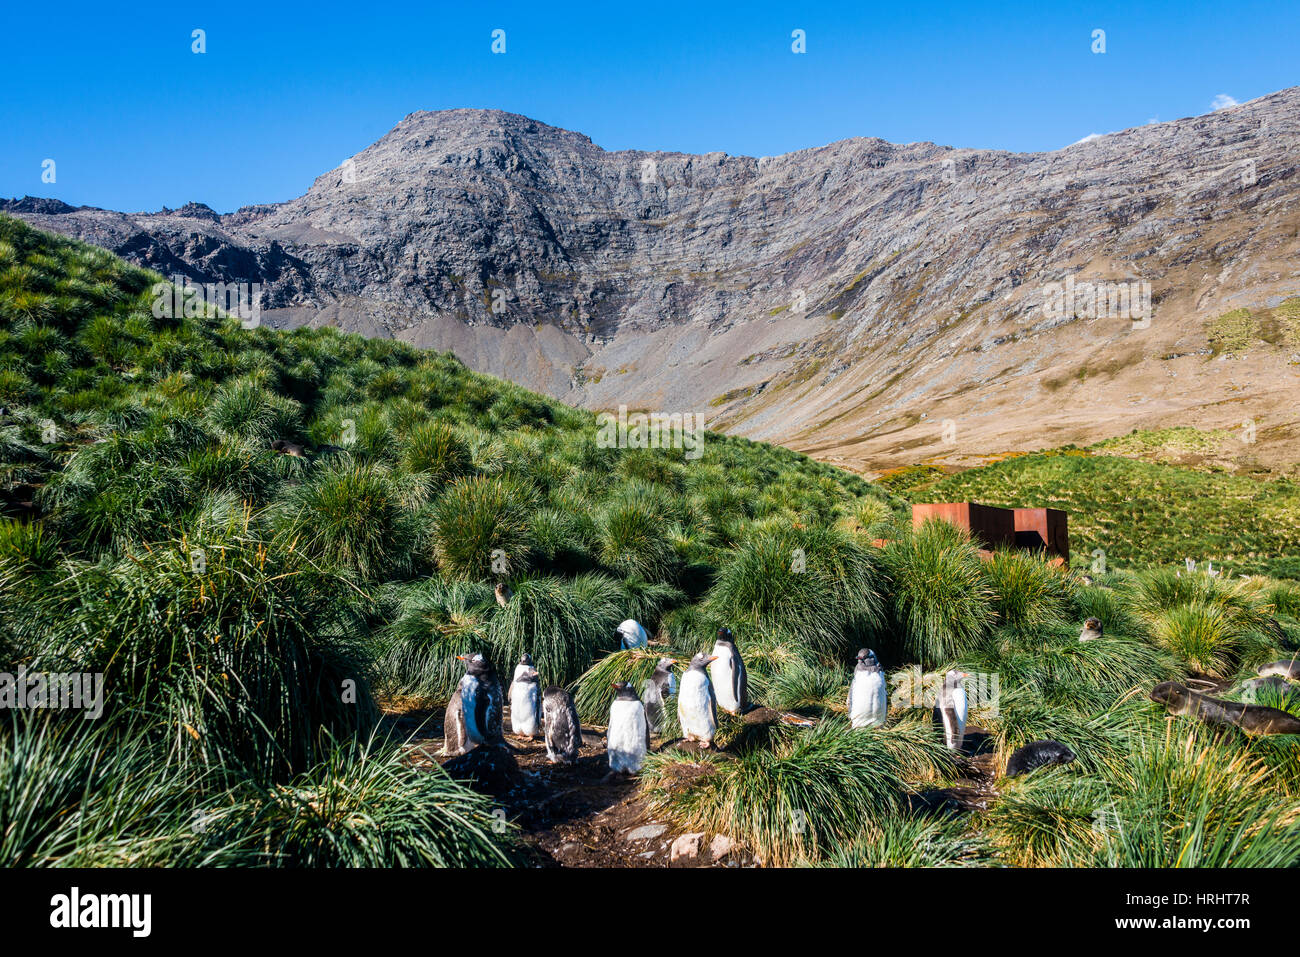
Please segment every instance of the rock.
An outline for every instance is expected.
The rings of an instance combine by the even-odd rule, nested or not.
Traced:
[[[707,411],[709,423],[742,420],[745,435],[779,442],[799,436],[852,462],[888,453],[909,462],[944,449],[942,418],[959,419],[963,448],[1007,444],[1005,410],[1033,437],[1074,403],[1093,403],[1094,378],[1075,377],[1083,342],[1092,343],[1088,367],[1105,368],[1110,395],[1142,394],[1164,421],[1190,406],[1234,403],[1217,425],[1285,413],[1294,378],[1270,365],[1288,353],[1261,347],[1236,360],[1255,387],[1249,396],[1225,395],[1222,369],[1204,372],[1197,356],[1157,364],[1180,376],[1144,373],[1130,354],[1170,355],[1178,342],[1204,344],[1206,317],[1292,295],[1300,244],[1289,218],[1300,192],[1289,158],[1300,154],[1300,89],[1292,88],[1226,110],[1096,137],[1058,150],[1022,154],[917,143],[897,145],[864,136],[774,157],[603,150],[584,135],[501,111],[469,109],[411,113],[375,143],[323,175],[299,198],[218,214],[199,203],[153,213],[122,213],[27,197],[3,205],[33,225],[98,244],[142,266],[204,282],[257,283],[266,326],[324,325],[456,352],[467,364],[577,405]],[[1159,319],[1136,331],[1130,319],[1048,314],[1046,286],[1066,281],[1149,281]],[[1069,440],[1081,444],[1129,430],[1132,412],[1124,408],[1070,422]]]
[[[468,782],[475,789],[498,797],[523,782],[523,776],[514,757],[508,749],[501,746],[481,745],[462,755],[451,758],[442,764],[442,768],[454,779]]]
[[[705,835],[701,832],[682,834],[674,840],[670,849],[670,862],[687,861],[693,861],[698,857],[701,851]]]
[[[654,839],[662,835],[667,829],[666,825],[658,824],[649,824],[638,827],[627,832],[624,837],[624,840],[630,842]]]
[[[714,836],[710,844],[709,850],[710,856],[713,861],[719,861],[731,854],[736,846],[732,839],[724,835],[718,835]]]

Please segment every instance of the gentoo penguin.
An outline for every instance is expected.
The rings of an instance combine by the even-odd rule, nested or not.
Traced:
[[[678,695],[678,715],[683,736],[686,741],[697,741],[708,747],[712,747],[717,725],[717,703],[707,669],[714,659],[702,652],[695,655],[681,680]]]
[[[534,669],[531,656],[525,653],[516,667],[509,690],[509,696],[511,711],[511,724],[513,735],[524,738],[535,738],[540,736],[542,723],[541,704],[541,697],[538,672]]]
[[[951,750],[960,750],[964,739],[968,709],[967,696],[961,682],[970,674],[950,669],[946,674],[934,711],[935,723],[943,728],[946,746]]]
[[[864,648],[859,651],[848,697],[848,710],[852,728],[882,727],[887,721],[887,691],[884,673],[873,650]]]
[[[458,659],[467,662],[467,669],[449,703],[444,719],[444,752],[454,755],[463,754],[484,743],[504,743],[502,723],[503,709],[503,697],[500,683],[492,666],[482,654],[476,653],[470,656],[459,655]]]
[[[723,627],[718,630],[715,644],[712,650],[712,664],[708,667],[718,705],[731,714],[741,714],[748,710],[747,675],[743,660],[736,646],[733,634],[729,628]]]
[[[1016,750],[1007,761],[1005,777],[1013,777],[1030,772],[1040,767],[1070,763],[1076,759],[1076,755],[1066,745],[1054,740],[1046,739],[1032,742]]]
[[[622,622],[615,632],[620,641],[620,646],[622,650],[645,647],[648,643],[648,635],[644,627],[632,618]]]
[[[569,765],[576,763],[582,741],[580,721],[571,695],[562,687],[552,686],[546,689],[543,698],[543,711],[547,757],[550,762]]]
[[[1085,621],[1079,637],[1079,641],[1087,641],[1097,639],[1103,637],[1103,626],[1101,621],[1097,618],[1093,617],[1089,617]]]
[[[276,439],[270,443],[270,448],[274,451],[294,457],[304,458],[306,453],[305,446],[282,439]]]
[[[505,607],[513,596],[513,591],[510,585],[506,582],[502,581],[497,583],[494,589],[494,593],[497,604],[502,607]]]
[[[1249,734],[1300,734],[1300,719],[1282,710],[1264,706],[1226,701],[1213,698],[1192,690],[1177,682],[1164,682],[1155,686],[1150,694],[1152,700],[1165,704],[1169,712],[1176,715],[1196,717],[1210,724],[1237,727]]]
[[[1295,659],[1272,662],[1260,667],[1257,672],[1260,677],[1280,677],[1295,680],[1300,680],[1300,660]]]
[[[665,700],[676,692],[676,679],[672,669],[674,662],[672,658],[662,657],[658,661],[652,677],[644,682],[641,700],[645,706],[650,729],[656,733],[663,731],[665,714]]]
[[[639,773],[649,749],[649,727],[645,707],[636,694],[631,682],[618,682],[613,685],[616,693],[611,705],[606,740],[606,747],[611,771],[630,774]]]

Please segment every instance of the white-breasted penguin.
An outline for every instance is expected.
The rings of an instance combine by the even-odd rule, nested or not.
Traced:
[[[525,653],[516,667],[509,690],[509,696],[511,711],[511,727],[514,735],[524,738],[535,738],[540,736],[542,726],[541,693],[538,673],[535,669],[530,655]]]
[[[549,762],[572,765],[578,760],[582,738],[580,721],[572,698],[568,691],[558,686],[551,686],[546,689],[543,696],[543,714],[547,755]]]
[[[481,653],[456,656],[467,663],[467,669],[449,703],[444,719],[444,752],[454,755],[463,754],[484,743],[503,744],[503,698],[501,685],[491,664]]]
[[[1099,618],[1089,617],[1085,621],[1079,637],[1079,641],[1087,641],[1097,639],[1103,637],[1103,625]]]
[[[676,679],[671,667],[675,663],[672,658],[661,657],[658,661],[652,677],[646,680],[643,686],[641,699],[645,707],[650,729],[656,733],[662,731],[665,724],[666,699],[676,693]]]
[[[633,619],[627,619],[618,626],[616,634],[620,641],[620,649],[625,650],[644,647],[648,644],[648,633],[642,625]]]
[[[964,739],[968,710],[968,705],[966,692],[961,682],[971,676],[963,671],[948,670],[934,710],[935,723],[943,729],[946,746],[951,750],[960,750]]]
[[[848,695],[848,708],[851,726],[855,728],[883,727],[887,721],[888,704],[885,674],[873,650],[865,648],[859,651]]]
[[[708,747],[712,747],[717,725],[717,702],[707,669],[714,659],[702,652],[695,655],[681,680],[678,695],[678,715],[683,736],[686,741],[696,741]]]
[[[723,627],[718,630],[714,646],[711,653],[713,657],[709,670],[718,706],[732,714],[741,714],[748,710],[747,675],[744,663],[736,645],[734,636],[729,628]]]
[[[641,769],[650,746],[650,733],[645,707],[630,682],[619,682],[614,684],[615,696],[611,704],[606,740],[607,755],[611,771],[630,774],[638,773]]]

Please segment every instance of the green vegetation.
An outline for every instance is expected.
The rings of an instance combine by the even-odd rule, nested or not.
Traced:
[[[528,650],[546,682],[570,685],[584,719],[603,723],[615,680],[645,680],[662,654],[683,663],[727,623],[744,651],[755,703],[813,719],[814,725],[720,717],[720,754],[656,753],[643,775],[642,796],[665,821],[735,837],[769,864],[1297,864],[1300,781],[1293,740],[1208,735],[1145,698],[1154,682],[1199,672],[1237,679],[1300,642],[1300,587],[1284,580],[1217,578],[1181,566],[1185,550],[1226,570],[1278,571],[1295,551],[1294,490],[1096,455],[1030,455],[947,478],[920,472],[907,495],[1068,507],[1075,554],[1105,547],[1110,567],[1091,582],[1020,552],[986,559],[951,525],[910,528],[905,500],[888,489],[787,450],[710,433],[697,460],[678,449],[600,448],[595,417],[469,370],[452,357],[333,331],[246,329],[230,317],[156,318],[151,311],[153,276],[99,251],[0,220],[0,565],[0,646],[7,671],[102,673],[105,713],[95,722],[76,711],[6,709],[0,716],[0,858],[5,865],[479,866],[519,863],[521,842],[490,799],[411,759],[378,707],[444,704],[462,671],[454,655],[480,650],[504,673]],[[944,749],[922,695],[895,695],[888,728],[853,731],[843,715],[854,650],[875,647],[896,689],[954,666],[995,681],[996,695],[972,703],[998,766],[1022,743],[1053,736],[1075,748],[1079,761],[1004,783],[987,813],[935,816],[945,788],[971,773],[971,762]],[[619,652],[615,627],[630,616],[648,627],[651,648]],[[1092,614],[1104,620],[1106,638],[1080,644],[1079,621]],[[1100,810],[1123,825],[1123,845],[1093,828]],[[304,445],[303,458],[270,451],[275,438]],[[501,606],[492,587],[507,577],[514,594]],[[1242,535],[1258,536],[1257,556],[1243,555]]]
[[[1062,450],[1014,456],[996,463],[936,479],[925,473],[916,482],[896,481],[892,488],[914,502],[977,501],[988,505],[1054,507],[1068,511],[1071,554],[1075,566],[1085,567],[1095,561],[1094,550],[1102,549],[1108,569],[1135,569],[1181,563],[1188,558],[1234,573],[1300,578],[1300,486],[1286,477],[1264,482],[1247,477],[1213,473],[1078,450]]]

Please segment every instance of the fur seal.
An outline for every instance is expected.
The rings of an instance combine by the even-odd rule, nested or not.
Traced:
[[[1006,765],[1005,777],[1013,777],[1028,773],[1041,767],[1070,763],[1076,759],[1076,755],[1065,745],[1050,738],[1031,742],[1013,752]]]
[[[1237,703],[1216,699],[1192,690],[1177,682],[1162,682],[1149,693],[1152,700],[1166,705],[1169,712],[1176,715],[1197,717],[1209,724],[1236,727],[1249,734],[1300,734],[1300,720],[1284,711],[1270,707]]]
[[[1261,677],[1278,677],[1300,681],[1300,660],[1295,659],[1272,662],[1260,667],[1256,673]]]
[[[275,439],[270,444],[271,450],[294,457],[302,458],[306,458],[306,451],[304,446],[282,439]]]
[[[497,604],[502,607],[506,606],[513,596],[513,590],[507,582],[502,581],[497,583],[494,589],[494,594]]]
[[[1085,620],[1084,625],[1079,637],[1079,641],[1087,641],[1097,639],[1103,637],[1103,626],[1101,620],[1095,617],[1090,617]]]

